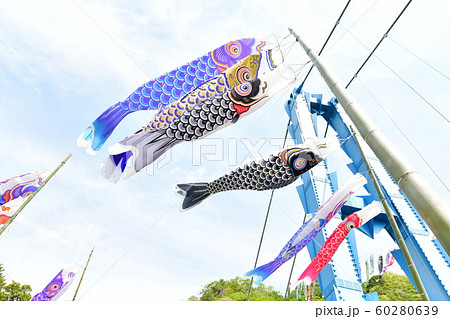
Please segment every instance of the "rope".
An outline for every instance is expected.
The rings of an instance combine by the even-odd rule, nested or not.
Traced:
[[[293,259],[292,266],[290,272],[289,277],[286,288],[285,295],[285,300],[286,300],[290,284],[293,271],[297,255],[298,254],[296,254]],[[306,212],[305,212],[302,224],[304,224],[306,220]]]
[[[335,23],[335,24],[329,34],[318,54],[320,56],[327,44],[332,35],[339,24],[342,17],[345,12],[351,1],[352,0],[349,0],[346,4],[344,8]],[[292,265],[287,284],[285,294],[285,300],[286,298],[288,293],[290,282],[295,264],[296,258],[297,255],[295,255],[293,260]],[[301,85],[303,85],[314,67],[314,63],[307,73]],[[355,23],[377,2],[376,0],[372,5]],[[302,224],[305,222],[306,216],[306,211],[305,213]],[[286,128],[286,136],[288,132]],[[333,44],[334,45],[340,38]],[[327,124],[327,128],[328,130],[328,126]],[[342,143],[345,142],[344,140]],[[312,61],[307,62],[308,63]]]
[[[274,189],[272,189],[270,198],[268,206],[264,223],[262,231],[258,249],[254,265],[253,269],[254,268],[256,268],[263,239],[267,222],[273,198],[274,193]],[[246,300],[247,301],[249,300],[253,282],[253,278],[252,276]],[[288,129],[286,129],[286,132],[284,137],[283,148],[285,147],[286,139],[287,139]],[[290,124],[290,119],[287,124],[288,127]]]
[[[412,55],[422,62],[435,71],[447,79],[450,80],[450,77],[441,72],[430,64],[421,58],[405,47],[396,41],[391,37],[388,38],[388,39]]]
[[[285,50],[284,55],[286,59],[287,57],[291,51],[295,44],[295,41],[291,43],[289,43],[289,45]]]
[[[388,117],[401,133],[403,136],[413,148],[426,164],[442,184],[447,190],[449,193],[450,191],[450,190],[444,182],[430,165],[428,162],[405,134],[403,131],[397,124],[394,120],[383,107],[373,94],[368,88],[361,80],[362,79],[358,78],[359,81],[366,90],[372,97],[378,105]]]
[[[375,0],[370,7],[366,9],[366,10],[358,19],[353,22],[349,28],[350,29],[366,15],[378,1],[379,0]],[[324,52],[327,53],[345,34],[344,32],[335,42],[328,47],[328,49]]]
[[[91,15],[89,15],[87,11],[86,11],[74,0],[72,0],[85,14],[91,20],[111,39],[132,61],[149,77],[151,78],[151,77],[142,66],[129,55],[109,33],[104,29],[102,27],[97,21],[93,19]]]
[[[370,58],[379,46],[384,39],[388,36],[388,34],[390,31],[394,26],[402,15],[412,1],[413,0],[409,0],[409,1],[397,17],[388,29],[383,36],[379,41],[375,47],[360,67],[346,86],[345,88],[347,89],[349,85],[350,85],[354,78],[356,78],[358,74]]]
[[[286,93],[294,87],[295,83],[295,82],[288,86],[280,93],[280,92],[276,94],[279,94],[279,95],[276,100],[271,101],[270,104],[270,105],[265,106],[264,110],[263,112],[259,112],[260,114],[260,116],[252,122],[252,125],[256,124],[268,111],[270,109],[283,97],[285,96],[285,92]]]
[[[304,223],[306,216],[306,214],[305,214],[303,223],[302,224],[298,224],[292,216],[284,209],[283,208],[275,199],[273,199],[273,203],[275,203],[285,214],[287,216],[299,227]],[[350,274],[343,268],[338,264],[336,264],[336,268],[337,266],[343,274],[344,273],[346,276],[350,277]],[[315,239],[313,237],[312,242],[314,242],[317,246],[321,246],[323,244],[321,243],[320,243]],[[368,173],[369,175],[368,171],[366,171],[361,173],[361,174],[365,174],[368,179]],[[325,165],[325,163],[320,163],[319,166],[321,165]],[[349,139],[347,138],[343,140],[345,141]],[[352,137],[351,135],[350,138]]]
[[[353,22],[348,29],[343,29],[347,31],[339,37],[325,52],[326,54],[345,34],[350,31],[348,31],[365,16],[374,6],[378,1],[379,0],[377,0],[373,2],[371,6],[364,11],[358,18],[358,19]],[[326,138],[329,126],[328,122],[325,130],[324,137],[325,138]],[[331,94],[332,96],[333,94],[329,87],[322,82],[321,82]],[[333,31],[338,24],[339,23],[336,23],[334,29],[333,27]]]
[[[333,33],[340,22],[340,20],[342,17],[351,1],[352,0],[349,0],[346,4],[343,10],[338,18],[335,23],[335,24],[332,29],[324,43],[318,54],[320,56],[322,52],[326,46]],[[306,75],[304,80],[303,83],[304,84],[310,73],[314,67],[314,64],[313,64]]]
[[[375,54],[373,54],[379,61],[395,75],[406,85],[418,96],[426,103],[438,114],[446,121],[450,124],[450,120],[443,114],[424,97],[407,82],[397,73],[389,66]],[[363,46],[367,49],[369,50],[362,42],[361,40],[354,35],[348,30],[346,31],[353,37]],[[345,87],[347,88],[348,86],[352,81],[348,82],[350,83]],[[341,25],[341,27],[346,28]],[[352,77],[355,78],[356,76]],[[371,54],[372,55],[373,51]]]

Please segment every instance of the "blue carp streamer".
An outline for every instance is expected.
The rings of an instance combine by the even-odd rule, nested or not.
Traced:
[[[266,42],[258,40],[254,38],[245,38],[235,41],[231,41],[224,45],[178,68],[149,81],[138,88],[129,96],[123,101],[115,104],[102,113],[79,137],[77,143],[81,147],[86,147],[88,153],[95,153],[100,149],[112,133],[115,128],[125,116],[134,112],[141,110],[156,110],[163,111],[166,106],[179,99],[206,82],[216,77],[230,67],[253,52],[262,52],[264,46]]]

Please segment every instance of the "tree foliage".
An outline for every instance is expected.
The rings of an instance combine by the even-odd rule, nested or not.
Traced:
[[[363,289],[364,293],[378,292],[379,301],[419,301],[421,300],[420,296],[417,291],[409,280],[406,275],[400,275],[389,272],[385,272],[380,278],[378,275],[370,278],[369,281],[363,284]]]
[[[382,277],[374,276],[367,282],[363,284],[363,293],[378,292],[379,301],[417,301],[421,300],[419,294],[406,276],[395,274],[387,271]],[[222,279],[210,283],[204,286],[197,296],[192,296],[187,299],[190,301],[245,301],[247,297],[249,287],[251,280],[238,277],[226,281]],[[253,287],[250,296],[249,300],[254,301],[283,301],[285,296],[273,290],[273,287],[261,284],[257,287]],[[316,279],[315,288],[311,288],[312,298],[315,301],[323,301],[322,293],[319,285]],[[297,295],[295,289],[289,293],[288,300],[297,300]],[[301,294],[304,301],[304,289]],[[307,288],[308,293],[309,295],[309,286]]]
[[[2,264],[0,264],[0,301],[27,301],[31,299],[31,295],[30,293],[32,289],[30,285],[22,285],[19,283],[14,281],[7,285],[4,275],[3,276],[4,269]]]
[[[192,296],[187,300],[194,301],[246,301],[251,280],[237,277],[226,281],[222,279],[210,283],[204,286],[204,288],[199,292],[198,296]],[[278,292],[273,290],[273,287],[261,284],[257,287],[252,288],[249,300],[252,301],[279,301],[284,300],[284,296]]]

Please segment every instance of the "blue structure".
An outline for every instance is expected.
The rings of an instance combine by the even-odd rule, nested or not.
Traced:
[[[386,170],[376,158],[370,158],[370,162],[383,189],[384,194],[395,216],[397,222],[429,296],[431,300],[450,300],[449,258],[437,240],[433,238],[431,231],[403,194],[398,188]],[[291,135],[296,143],[302,143],[305,137],[300,122],[305,119],[299,119],[298,110],[299,103],[306,103],[317,136],[317,117],[321,116],[335,132],[338,137],[343,141],[341,148],[352,161],[347,166],[353,174],[360,173],[367,176],[367,170],[356,143],[343,119],[336,108],[338,101],[334,98],[326,104],[322,104],[322,95],[311,95],[305,92],[299,87],[293,91],[285,106],[292,123],[288,128]],[[325,267],[319,275],[318,279],[325,300],[378,300],[377,295],[369,294],[364,296],[361,287],[362,282],[354,230],[346,238],[346,249],[339,249],[332,262]],[[330,158],[325,161],[325,171],[318,177],[316,169],[301,175],[303,183],[297,188],[305,212],[314,212],[326,198],[320,198],[318,189],[334,192],[339,185],[336,173],[328,173],[326,167]],[[342,218],[361,208],[375,200],[379,200],[374,185],[368,177],[368,182],[365,186],[368,195],[349,202],[341,211]],[[359,229],[371,238],[384,228],[395,242],[395,237],[388,221],[386,214],[381,214]],[[327,227],[307,247],[312,259],[326,240]],[[412,283],[413,281],[400,249],[392,252],[395,258]],[[345,272],[344,277],[340,268],[345,265]]]

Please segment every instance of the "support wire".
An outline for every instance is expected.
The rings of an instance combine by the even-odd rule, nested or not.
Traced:
[[[412,1],[413,0],[409,0],[405,7],[403,9],[392,24],[391,25],[380,40],[360,67],[345,87],[346,90],[348,87],[352,82],[354,78],[356,78],[359,73],[364,66],[371,57],[376,50],[384,39],[388,36],[388,34],[390,31],[394,26]]]

